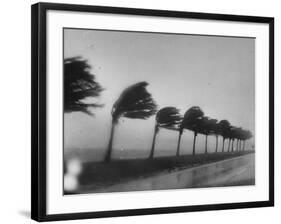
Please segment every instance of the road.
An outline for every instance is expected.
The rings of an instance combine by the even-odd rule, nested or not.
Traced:
[[[237,185],[255,185],[255,154],[251,153],[243,156],[238,157],[196,167],[173,172],[171,173],[162,173],[151,177],[134,180],[123,183],[118,184],[97,190],[94,192],[116,192],[129,191],[150,190],[173,189],[185,188],[204,187],[234,186]]]

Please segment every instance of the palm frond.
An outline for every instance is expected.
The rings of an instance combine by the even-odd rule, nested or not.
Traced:
[[[183,120],[181,125],[181,129],[188,129],[194,131],[200,130],[200,128],[199,124],[201,121],[204,115],[204,113],[201,109],[201,108],[197,106],[193,106],[185,112]]]
[[[90,107],[101,107],[101,104],[93,103],[86,103],[82,101],[89,97],[98,97],[103,90],[103,89],[99,83],[95,81],[95,77],[90,71],[91,67],[88,62],[80,57],[71,57],[73,58],[68,58],[64,60],[64,106],[65,112],[74,112],[78,111],[83,112],[90,115],[94,115],[89,110]]]
[[[218,123],[218,127],[220,135],[224,137],[224,138],[228,138],[230,137],[231,125],[229,121],[227,120],[222,120]]]
[[[113,120],[117,122],[120,117],[125,117],[133,119],[146,119],[155,114],[157,109],[157,106],[151,95],[147,90],[146,88],[148,84],[147,82],[139,82],[128,87],[122,92],[120,96],[114,104],[112,110],[112,114]]]
[[[247,140],[253,137],[253,135],[251,131],[247,130],[243,130],[242,133],[242,138],[243,140]]]
[[[182,117],[180,113],[179,114],[179,109],[178,109],[174,107],[165,107],[163,108],[157,112],[156,117],[156,122],[159,127],[161,127],[172,130],[177,130],[179,127],[180,122],[181,124],[182,118]]]
[[[66,108],[64,108],[64,110],[66,113],[73,112],[81,112],[85,113],[89,115],[94,115],[89,109],[89,107],[95,107],[93,108],[103,107],[103,105],[101,104],[87,104],[83,103],[81,104],[78,102],[74,103],[72,103]]]
[[[199,123],[198,121],[198,129],[199,129],[198,131],[199,133],[207,135],[212,134],[216,134],[216,132],[217,120],[215,119],[211,119],[208,117],[203,117],[200,121]]]

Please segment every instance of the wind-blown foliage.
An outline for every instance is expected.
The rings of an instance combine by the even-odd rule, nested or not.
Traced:
[[[178,109],[174,107],[165,107],[163,108],[157,112],[156,116],[156,120],[157,124],[159,127],[174,130],[178,130],[180,124],[182,120],[182,117]]]
[[[109,161],[111,157],[112,147],[115,127],[118,122],[119,118],[122,117],[133,119],[146,119],[155,114],[157,110],[157,106],[151,95],[146,88],[148,84],[147,82],[139,82],[128,87],[122,92],[120,96],[114,104],[111,111],[112,119],[112,124],[110,137],[108,146],[107,151],[105,157],[105,161]]]
[[[156,104],[152,98],[150,93],[146,90],[146,88],[148,84],[147,82],[139,82],[128,87],[123,91],[118,99],[114,104],[112,110],[112,117],[114,122],[118,122],[119,117],[124,117],[134,119],[146,119],[155,114],[157,110],[157,108]]]
[[[90,115],[94,114],[88,109],[91,108],[100,107],[103,105],[96,103],[87,103],[83,101],[87,98],[94,97],[98,97],[103,89],[99,83],[95,81],[95,76],[90,72],[91,68],[87,61],[79,57],[74,57],[70,58],[64,59],[64,112],[76,112],[80,111]]]
[[[155,125],[153,139],[152,143],[151,152],[149,158],[153,158],[154,155],[155,143],[156,136],[159,131],[160,128],[163,128],[173,130],[178,130],[179,128],[179,124],[181,123],[182,119],[182,117],[180,113],[179,114],[179,109],[178,109],[174,107],[164,107],[157,112],[155,119]]]
[[[179,156],[180,152],[180,143],[182,134],[184,129],[186,129],[190,130],[194,132],[193,151],[193,155],[195,154],[195,150],[196,138],[197,135],[200,130],[200,120],[203,118],[204,114],[200,107],[196,106],[193,106],[185,112],[184,117],[180,126],[179,130],[179,134],[177,152],[177,156]]]

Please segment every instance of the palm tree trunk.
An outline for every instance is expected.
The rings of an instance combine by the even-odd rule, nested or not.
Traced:
[[[111,160],[112,148],[114,135],[115,127],[116,123],[113,121],[112,120],[111,130],[110,137],[107,150],[104,161],[107,162],[109,162]]]
[[[223,138],[222,151],[223,152],[224,152],[224,148],[225,138]]]
[[[228,144],[228,152],[230,152],[230,149],[231,139],[229,139]]]
[[[238,140],[238,146],[237,150],[240,151],[240,140]]]
[[[236,149],[236,151],[238,151],[238,147],[239,141],[237,138]]]
[[[193,153],[191,154],[195,155],[195,150],[196,140],[197,134],[198,133],[194,132],[193,146]]]
[[[205,140],[205,154],[207,154],[207,141],[208,135],[206,135]]]
[[[151,150],[149,157],[151,160],[153,158],[154,154],[155,144],[156,136],[158,131],[158,127],[156,126],[155,126],[153,138]]]
[[[218,150],[218,136],[216,134],[216,147],[215,151],[217,154]]]
[[[176,155],[177,156],[181,155],[180,154],[180,146],[181,140],[182,132],[179,132],[178,142]]]
[[[234,139],[232,139],[232,146],[231,150],[233,153],[234,149]]]

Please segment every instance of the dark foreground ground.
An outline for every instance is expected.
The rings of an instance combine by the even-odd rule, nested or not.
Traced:
[[[100,162],[87,162],[82,165],[82,171],[78,178],[79,186],[75,192],[65,192],[66,194],[75,193],[112,192],[121,191],[149,190],[158,189],[171,189],[193,187],[231,186],[238,185],[253,185],[255,182],[253,173],[250,178],[247,164],[252,160],[254,161],[254,156],[245,156],[254,152],[246,151],[244,152],[221,153],[199,154],[194,156],[190,155],[175,157],[168,157],[156,158],[151,160],[146,159],[115,160],[108,163]],[[219,165],[207,166],[202,166],[204,165],[226,160]],[[227,161],[229,159],[244,156],[248,159],[241,159]],[[192,167],[201,167],[191,172]],[[245,178],[245,170],[247,173]],[[195,177],[196,182],[193,181]]]

